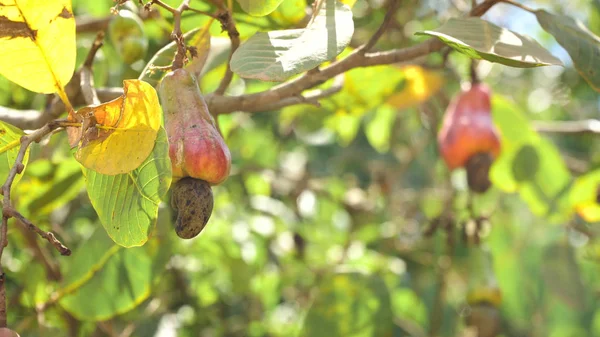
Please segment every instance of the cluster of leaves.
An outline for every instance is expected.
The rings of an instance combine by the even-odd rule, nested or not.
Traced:
[[[315,106],[289,106],[277,114],[231,114],[218,116],[220,127],[232,152],[236,174],[215,190],[215,213],[201,238],[188,243],[179,241],[171,231],[172,215],[162,202],[170,185],[170,163],[156,95],[153,88],[163,74],[148,67],[169,65],[176,45],[165,45],[170,29],[164,31],[162,18],[143,22],[154,55],[140,67],[123,65],[110,45],[105,46],[94,65],[96,85],[120,85],[123,78],[138,77],[124,82],[124,95],[112,102],[68,111],[70,120],[90,127],[69,128],[69,135],[57,134],[45,146],[32,148],[24,177],[14,188],[15,206],[42,228],[53,228],[69,243],[79,243],[70,260],[50,261],[45,247],[26,235],[13,235],[5,258],[9,276],[8,294],[17,294],[8,318],[25,335],[115,335],[135,328],[135,335],[149,336],[175,330],[181,335],[264,336],[339,336],[426,335],[425,331],[439,329],[449,336],[464,328],[459,313],[468,310],[467,291],[497,286],[502,292],[501,309],[506,335],[600,335],[600,314],[589,294],[597,290],[598,247],[579,233],[546,222],[565,224],[578,209],[590,222],[599,219],[596,189],[600,175],[595,171],[577,177],[569,171],[556,145],[533,130],[525,109],[498,94],[494,99],[494,119],[502,133],[503,152],[490,174],[496,188],[475,203],[476,212],[491,213],[492,229],[483,248],[460,243],[447,253],[443,234],[424,239],[420,230],[442,212],[447,195],[458,193],[453,205],[458,217],[467,219],[467,191],[459,178],[451,189],[433,143],[439,117],[456,86],[449,73],[418,66],[380,66],[348,70],[340,92]],[[319,16],[304,25],[305,1],[276,1],[240,1],[233,10],[242,39],[249,39],[232,57],[231,69],[236,73],[229,94],[259,92],[272,86],[260,80],[283,80],[350,53],[353,32],[372,35],[383,13],[369,4],[354,4],[362,19],[354,19],[348,6],[336,1],[317,2]],[[0,73],[31,91],[58,94],[67,102],[65,88],[75,68],[75,41],[87,47],[90,41],[85,35],[75,37],[75,23],[69,1],[49,1],[39,27],[26,5],[20,12],[38,35],[0,40],[0,49],[17,42],[14,53],[20,55],[26,50],[40,50],[51,62],[31,61],[38,73],[28,75],[21,59],[2,52]],[[480,19],[453,19],[441,27],[437,18],[418,17],[419,6],[411,4],[401,11],[420,20],[424,34],[435,36],[469,56],[521,68],[559,63],[534,41]],[[217,23],[209,17],[194,15],[182,19],[182,28],[201,57],[187,66],[200,76],[203,92],[213,92],[227,66],[228,47]],[[537,10],[538,20],[567,50],[583,77],[597,89],[594,68],[598,46],[597,37],[572,21]],[[1,178],[6,176],[15,159],[22,131],[3,122]],[[106,3],[78,1],[74,10],[105,16],[109,12]],[[573,97],[584,98],[594,92],[566,71],[563,81],[573,81]],[[405,46],[422,40],[411,35],[396,40],[391,34],[381,46]],[[526,70],[519,88],[534,87],[534,70]],[[573,118],[564,107],[552,107],[561,118]],[[34,327],[36,311],[46,318],[41,328]],[[469,60],[453,54],[450,60],[461,67]],[[591,144],[565,146],[592,152]],[[518,191],[527,208],[519,199],[504,196]],[[60,40],[44,29],[59,29]],[[85,186],[91,204],[80,193]],[[258,30],[287,29],[264,34]],[[328,34],[338,37],[331,47]],[[320,88],[335,86],[330,80]]]

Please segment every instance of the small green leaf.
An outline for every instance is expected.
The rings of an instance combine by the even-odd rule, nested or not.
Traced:
[[[65,273],[64,286],[57,292],[61,297],[60,304],[65,310],[80,320],[100,321],[108,319],[116,315],[124,313],[134,308],[149,296],[153,271],[153,255],[147,247],[141,247],[126,249],[114,244],[102,230],[96,230],[92,236],[75,251]]]
[[[77,197],[84,185],[84,181],[80,165],[74,160],[64,160],[53,163],[44,159],[31,162],[28,168],[28,178],[21,183],[17,188],[17,192],[20,196],[19,201],[19,205],[24,215],[31,218],[35,221],[36,219],[47,218],[48,214],[60,208]],[[48,170],[47,174],[41,177],[29,174],[33,171],[36,173],[44,173],[43,171]]]
[[[452,48],[475,59],[482,59],[514,67],[532,67],[554,65],[562,65],[561,61],[555,57],[533,39],[527,36],[523,36],[479,18],[451,18],[443,25],[437,29],[415,33],[419,35],[427,35],[437,37]]]
[[[11,169],[15,163],[20,147],[20,139],[24,134],[24,132],[18,128],[10,124],[0,121],[0,176],[1,184],[3,184],[6,180]],[[29,149],[27,149],[22,163],[26,166],[29,158]],[[22,178],[22,174],[17,174],[13,182],[13,186]]]
[[[280,5],[283,0],[237,0],[237,1],[245,12],[251,15],[256,16],[264,16],[269,14],[275,10]]]
[[[324,62],[332,59],[342,52],[349,43],[353,34],[354,28],[351,9],[337,0],[326,0],[318,14],[304,29],[295,29],[257,33],[235,51],[230,62],[232,71],[243,77],[271,81],[282,81],[294,75],[314,68]]]
[[[389,294],[386,285],[382,279],[375,275],[366,275],[359,273],[354,272],[350,273],[340,273],[329,277],[319,286],[319,293],[307,314],[304,324],[302,336],[313,337],[345,336],[346,337],[391,336],[392,324],[392,313]]]
[[[156,222],[159,205],[170,186],[172,177],[171,164],[168,154],[168,143],[165,130],[161,127],[153,151],[147,159],[138,168],[131,172],[112,176],[100,174],[88,169],[85,171],[88,194],[92,204],[109,236],[118,244],[125,247],[141,246],[147,241]]]
[[[543,10],[539,10],[535,12],[538,21],[544,30],[553,35],[559,44],[566,49],[573,61],[576,68],[580,74],[596,91],[600,91],[600,38],[594,34],[580,22],[573,19],[567,16],[551,14]]]
[[[390,147],[390,138],[396,117],[397,113],[395,109],[388,105],[383,105],[375,110],[375,115],[367,124],[365,128],[365,134],[372,147],[381,153],[386,153]]]

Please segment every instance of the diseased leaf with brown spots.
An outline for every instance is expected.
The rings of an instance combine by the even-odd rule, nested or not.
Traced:
[[[43,93],[53,93],[58,92],[63,100],[67,100],[64,88],[74,73],[76,52],[75,37],[75,23],[70,0],[0,0],[0,73],[10,80],[31,91]]]
[[[113,175],[127,173],[139,167],[152,151],[160,125],[161,114],[158,98],[155,90],[150,84],[137,80],[124,80],[124,94],[115,100],[96,106],[82,108],[68,119],[82,123],[82,126],[69,128],[69,140],[72,146],[78,147],[75,157],[85,167],[105,175]]]

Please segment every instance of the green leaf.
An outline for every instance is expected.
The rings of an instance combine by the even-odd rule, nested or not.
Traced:
[[[237,0],[237,1],[245,12],[251,15],[256,16],[264,16],[269,14],[275,10],[280,5],[283,0]]]
[[[585,290],[581,278],[581,271],[575,256],[575,252],[572,246],[567,242],[560,242],[552,243],[544,249],[543,261],[552,261],[552,263],[542,263],[542,278],[547,288],[546,291],[572,308],[580,312],[584,310],[585,296]]]
[[[416,35],[427,35],[437,37],[452,48],[475,59],[482,59],[515,67],[532,67],[554,65],[562,65],[561,61],[555,57],[530,37],[521,35],[478,18],[451,18],[443,25],[437,29],[417,32]]]
[[[580,74],[596,91],[600,91],[600,38],[594,34],[586,27],[582,23],[564,15],[554,15],[543,10],[539,10],[535,12],[538,21],[544,30],[553,35],[559,44],[566,49],[573,61],[576,68]]]
[[[100,321],[108,319],[116,315],[124,313],[134,308],[149,296],[153,272],[153,252],[147,247],[141,247],[126,249],[114,244],[102,230],[96,230],[88,240],[82,243],[74,253],[71,261],[67,265],[69,269],[65,272],[64,285],[58,292],[61,297],[59,304],[67,311],[80,320]]]
[[[546,217],[550,222],[559,222],[564,220],[572,214],[572,203],[570,197],[571,188],[573,180],[557,148],[549,141],[541,137],[529,126],[529,122],[515,106],[502,98],[496,96],[492,99],[494,124],[500,129],[502,147],[501,154],[494,163],[490,171],[490,178],[494,185],[506,192],[518,192],[523,200],[527,202],[532,212],[537,215]]]
[[[337,0],[326,0],[318,14],[304,29],[295,29],[257,33],[235,51],[230,62],[232,71],[243,77],[271,81],[282,81],[292,76],[314,68],[324,62],[332,59],[342,52],[349,43],[353,34],[354,28],[351,9]]]
[[[375,275],[370,276],[354,272],[349,273],[340,273],[329,277],[320,285],[318,294],[305,319],[302,336],[317,337],[341,336],[348,337],[386,336],[391,335],[392,325],[392,314],[389,294],[386,285],[380,277]]]
[[[212,18],[202,29],[196,28],[183,35],[188,45],[196,48],[197,56],[192,58],[185,66],[188,71],[192,72],[197,76],[199,76],[204,66],[211,48],[210,44],[211,40],[209,29],[213,21]],[[156,53],[147,64],[141,73],[138,79],[142,80],[149,83],[155,87],[169,70],[165,69],[156,69],[156,67],[166,67],[172,64],[177,48],[176,41],[172,41]]]
[[[35,219],[47,218],[47,215],[68,203],[77,197],[84,185],[83,177],[80,166],[75,160],[62,160],[54,164],[47,160],[42,159],[30,163],[28,170],[28,177],[18,186],[16,191],[19,195],[19,206],[25,216]],[[47,174],[43,176],[35,176],[35,174],[43,173],[48,170]]]
[[[24,132],[18,128],[12,125],[2,121],[0,121],[0,178],[3,184],[7,178],[11,168],[15,163],[20,147],[20,139],[24,134]],[[28,148],[23,159],[23,164],[26,166],[29,158],[29,148]],[[16,174],[12,187],[22,178],[22,174]]]
[[[397,114],[395,109],[388,105],[383,105],[375,110],[375,116],[367,124],[365,128],[365,134],[369,142],[374,149],[381,153],[386,153],[390,147],[390,138],[396,117]]]
[[[125,247],[141,246],[147,241],[156,222],[160,201],[170,187],[171,179],[171,164],[168,154],[168,143],[165,130],[161,127],[153,151],[147,159],[138,168],[131,172],[112,176],[100,174],[88,169],[85,171],[88,193],[92,204],[109,236],[118,244]]]
[[[600,186],[600,170],[597,169],[576,178],[571,195],[571,200],[577,211],[587,222],[595,222],[600,221],[600,205],[598,202],[597,197]]]

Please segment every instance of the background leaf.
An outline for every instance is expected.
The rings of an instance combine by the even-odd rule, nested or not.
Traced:
[[[74,71],[76,54],[75,31],[75,23],[70,0],[47,1],[43,0],[22,1],[10,0],[3,0],[0,6],[0,17],[4,17],[8,21],[0,33],[0,73],[12,81],[31,91],[42,93],[50,93],[61,92],[72,76]]]
[[[495,96],[492,102],[492,111],[494,122],[500,131],[502,142],[501,154],[494,163],[490,172],[490,178],[494,185],[507,192],[519,192],[523,200],[527,202],[533,213],[547,218],[553,222],[562,222],[571,215],[573,210],[569,195],[572,182],[571,176],[559,152],[553,144],[539,136],[529,125],[529,123],[516,106]],[[526,146],[532,153],[526,156],[525,160],[519,160],[519,154]],[[532,157],[536,157],[537,167],[533,172],[528,172],[532,169]],[[517,177],[518,172],[526,172],[523,178]]]
[[[134,308],[150,295],[153,270],[153,256],[157,252],[155,247],[141,247],[126,249],[114,244],[104,232],[98,228],[90,238],[82,243],[74,253],[73,259],[66,273],[63,287],[58,294],[64,294],[59,303],[67,311],[80,320],[106,320],[118,314],[124,313]]]
[[[274,11],[280,5],[283,0],[237,0],[237,1],[245,12],[251,15],[258,16],[262,16],[267,15]]]
[[[415,34],[433,36],[438,38],[456,50],[476,59],[482,59],[503,64],[514,67],[531,67],[553,65],[562,65],[561,61],[555,57],[530,37],[521,35],[478,18],[452,18],[437,29],[419,32]]]
[[[385,283],[375,275],[366,275],[359,273],[340,273],[329,277],[321,283],[318,294],[305,319],[304,329],[302,335],[307,337],[332,336],[349,336],[353,337],[364,336],[382,336],[391,335],[391,320],[392,314],[389,294]]]
[[[142,246],[148,239],[156,223],[159,206],[162,199],[170,187],[171,179],[171,164],[168,154],[168,143],[165,130],[161,128],[153,150],[140,167],[129,173],[116,175],[103,175],[88,169],[86,175],[88,194],[102,224],[115,243],[125,247]]]
[[[402,68],[405,78],[405,83],[402,89],[399,90],[388,98],[387,103],[398,109],[403,109],[415,106],[423,103],[429,99],[441,89],[445,82],[444,77],[442,73],[426,69],[420,66],[415,66],[411,65]]]
[[[343,51],[350,41],[354,30],[352,15],[350,8],[336,0],[326,0],[314,20],[305,29],[282,30],[256,34],[238,48],[231,59],[231,67],[232,71],[243,77],[271,81],[282,81],[294,75],[313,68],[324,62],[332,59]]]
[[[593,33],[579,21],[577,21],[567,16],[552,14],[543,10],[537,10],[535,14],[540,25],[548,32],[553,35],[559,44],[566,49],[573,61],[576,68],[580,74],[596,91],[600,91],[600,38]]]

